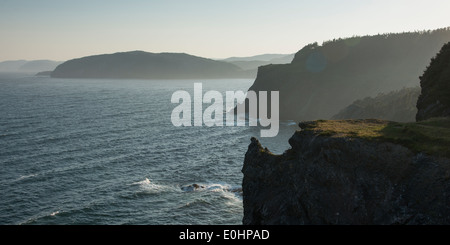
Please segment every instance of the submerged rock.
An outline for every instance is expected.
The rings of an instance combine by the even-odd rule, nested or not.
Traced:
[[[193,191],[205,189],[205,186],[196,184],[194,184],[190,185],[181,187],[181,190],[188,192],[192,192]]]
[[[182,191],[189,192],[195,191],[208,190],[212,191],[217,190],[239,194],[243,193],[242,192],[242,188],[240,187],[230,187],[219,185],[214,184],[210,185],[200,185],[195,183],[193,184],[181,187],[181,189]]]

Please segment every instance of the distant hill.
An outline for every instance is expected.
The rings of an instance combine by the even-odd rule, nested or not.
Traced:
[[[244,61],[263,61],[267,62],[276,59],[280,59],[284,58],[288,56],[292,56],[293,59],[294,54],[260,54],[262,55],[258,55],[247,57],[232,57],[224,59],[222,60],[227,62]],[[287,62],[290,63],[290,62],[291,61]]]
[[[314,43],[306,46],[296,53],[292,64],[270,65],[259,67],[257,78],[249,90],[260,91],[279,91],[280,103],[280,119],[304,120],[329,119],[338,112],[358,99],[375,96],[381,93],[387,93],[407,87],[415,87],[419,85],[419,77],[426,68],[430,61],[446,42],[450,42],[450,27],[432,31],[428,31],[378,35],[337,39],[325,42],[321,45]]]
[[[19,71],[20,67],[26,63],[28,62],[25,60],[16,60],[14,61],[6,61],[0,62],[0,72],[15,72]]]
[[[33,72],[43,71],[47,71],[54,70],[58,65],[64,63],[59,61],[43,60],[36,60],[34,61],[29,61],[27,62],[19,68],[20,71]]]
[[[34,72],[32,73],[43,71],[54,70],[58,65],[62,63],[63,62],[58,61],[46,60],[36,60],[30,61],[22,60],[19,60],[15,61],[8,61],[0,62],[0,72]]]
[[[267,62],[269,61],[260,61],[257,60],[253,61],[235,61],[227,62],[233,64],[241,68],[241,69],[248,70],[255,70],[255,75],[257,71],[257,67],[271,64]]]
[[[294,54],[290,54],[282,57],[276,58],[270,60],[268,61],[272,64],[288,64],[292,62],[295,56],[295,52]]]
[[[417,112],[416,104],[421,91],[420,87],[416,87],[414,88],[405,88],[401,90],[391,92],[386,94],[382,93],[375,97],[367,97],[361,100],[357,100],[334,116],[331,119],[339,120],[344,119],[380,119],[401,122],[414,122]]]
[[[52,72],[53,71],[44,71],[40,72],[38,72],[38,73],[34,75],[36,76],[51,76]]]
[[[225,59],[224,61],[231,63],[245,70],[255,70],[255,74],[259,66],[262,66],[272,64],[286,64],[291,63],[293,59],[295,54],[262,54],[264,55],[260,55],[249,57],[233,57]]]
[[[52,73],[51,77],[62,78],[102,78],[131,79],[200,79],[229,78],[252,78],[256,75],[243,70],[235,65],[226,62],[213,60],[181,53],[151,53],[140,51],[126,52],[91,56],[70,60],[58,66]]]

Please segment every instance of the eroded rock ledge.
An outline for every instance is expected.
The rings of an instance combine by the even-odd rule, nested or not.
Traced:
[[[421,153],[415,153],[403,146],[391,143],[336,135],[325,135],[312,131],[301,130],[295,133],[289,140],[291,148],[281,155],[274,155],[267,148],[263,148],[257,139],[252,138],[246,154],[242,171],[244,175],[243,182],[244,225],[283,225],[322,224],[379,224],[383,225],[398,224],[450,224],[450,160],[447,158],[431,156]]]

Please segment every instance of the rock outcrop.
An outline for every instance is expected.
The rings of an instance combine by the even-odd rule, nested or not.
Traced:
[[[398,144],[388,142],[338,135],[330,135],[325,132],[310,130],[302,130],[295,133],[289,140],[291,148],[281,155],[274,155],[267,148],[263,148],[257,139],[252,138],[246,154],[242,171],[244,175],[243,182],[244,225],[257,225],[350,224],[354,225],[429,224],[450,224],[450,159],[418,153]],[[304,123],[299,126],[304,128],[309,125]]]
[[[421,121],[435,117],[450,117],[450,42],[443,46],[441,50],[431,62],[424,73],[420,78],[420,81],[422,92],[417,102],[418,111],[416,117],[416,121]]]

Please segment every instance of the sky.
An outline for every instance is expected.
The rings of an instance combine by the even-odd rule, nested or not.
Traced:
[[[0,61],[25,59],[29,60],[46,59],[62,61],[90,55],[140,50],[151,52],[176,52],[211,58],[242,57],[268,53],[285,54],[295,53],[309,43],[354,36],[436,29],[450,26],[450,0],[308,0],[188,0],[19,0],[0,0]]]

